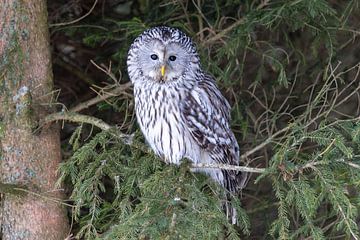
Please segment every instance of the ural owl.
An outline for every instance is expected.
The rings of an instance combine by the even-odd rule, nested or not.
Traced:
[[[158,155],[168,163],[179,164],[182,158],[186,158],[195,163],[226,164],[239,165],[239,146],[229,125],[230,117],[230,105],[217,88],[214,78],[202,70],[196,48],[192,41],[186,34],[175,28],[161,26],[148,29],[135,39],[129,50],[127,59],[128,73],[134,86],[135,109],[138,123],[148,143],[154,151]],[[198,169],[209,175],[231,193],[243,188],[247,178],[245,173],[218,169]],[[234,209],[227,208],[227,213],[232,222],[236,223],[236,213]]]

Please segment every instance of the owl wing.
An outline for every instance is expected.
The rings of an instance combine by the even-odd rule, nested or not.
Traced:
[[[194,87],[186,96],[181,107],[183,119],[189,130],[192,137],[204,151],[208,152],[214,163],[228,164],[235,165],[239,165],[239,146],[229,125],[230,119],[230,105],[217,88],[213,78],[205,75],[203,81],[199,81],[197,86]],[[233,192],[243,187],[246,176],[240,172],[223,170],[224,178],[224,185],[229,191]]]

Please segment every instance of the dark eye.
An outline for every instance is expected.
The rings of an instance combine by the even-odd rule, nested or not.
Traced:
[[[157,60],[158,58],[159,57],[155,54],[153,54],[150,56],[152,60]]]
[[[169,57],[170,62],[171,61],[175,61],[176,60],[176,56],[173,56],[173,55]]]

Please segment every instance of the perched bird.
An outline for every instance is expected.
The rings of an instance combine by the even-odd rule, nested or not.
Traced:
[[[134,86],[135,109],[138,123],[147,141],[156,154],[169,163],[180,164],[181,159],[186,158],[195,163],[226,164],[239,165],[239,146],[229,125],[230,117],[230,106],[217,87],[214,78],[201,68],[200,61],[196,48],[192,40],[183,32],[175,28],[160,26],[146,30],[133,41],[128,53],[127,63],[129,77]],[[245,173],[218,169],[198,169],[209,175],[231,193],[236,192],[244,187],[247,177]],[[227,206],[227,214],[232,223],[236,223],[236,210]]]

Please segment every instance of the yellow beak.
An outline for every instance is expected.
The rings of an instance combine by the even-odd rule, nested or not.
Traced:
[[[161,66],[161,76],[164,77],[165,73],[165,66]]]

